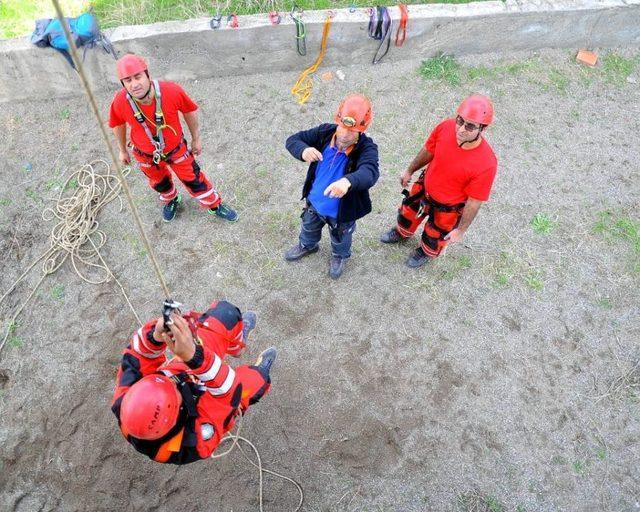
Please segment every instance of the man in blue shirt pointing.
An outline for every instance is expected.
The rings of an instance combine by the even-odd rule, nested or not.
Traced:
[[[307,201],[302,216],[302,225],[298,243],[284,254],[287,261],[295,261],[317,251],[324,224],[328,225],[331,240],[332,254],[329,273],[332,279],[338,279],[343,273],[346,261],[351,255],[352,236],[356,226],[356,220],[371,212],[371,202],[368,191],[379,179],[378,146],[364,133],[373,119],[371,104],[367,98],[358,94],[351,94],[342,101],[335,116],[335,124],[322,124],[318,127],[296,133],[287,139],[286,148],[295,158],[310,163],[301,197]]]

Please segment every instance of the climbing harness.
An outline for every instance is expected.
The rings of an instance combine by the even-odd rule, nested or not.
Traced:
[[[221,25],[222,16],[218,13],[211,19],[210,24],[211,28],[215,30],[215,29],[219,29]]]
[[[154,148],[153,154],[151,156],[154,164],[157,165],[163,160],[167,159],[170,155],[164,153],[165,145],[164,137],[162,131],[165,128],[170,128],[176,135],[176,131],[170,126],[166,124],[164,115],[162,111],[161,98],[161,92],[159,84],[157,80],[152,81],[155,97],[155,103],[154,122],[147,118],[141,110],[136,100],[127,92],[126,97],[133,111],[136,121],[140,123]],[[156,130],[156,136],[153,135],[147,121],[151,122],[154,126]],[[172,154],[178,148],[174,148],[171,152]]]
[[[408,8],[406,4],[401,3],[398,5],[400,12],[400,16],[401,16],[395,39],[395,46],[400,47],[404,44],[406,37],[407,26],[408,20]]]
[[[389,51],[391,39],[392,21],[388,8],[383,6],[379,6],[376,8],[371,8],[369,12],[370,16],[368,28],[368,36],[380,42],[372,61],[372,64],[376,64],[380,62]],[[386,41],[386,48],[380,56],[380,52],[385,43]]]
[[[272,25],[279,25],[281,22],[281,17],[278,11],[270,11],[269,14],[269,19]]]
[[[234,13],[232,13],[227,16],[227,26],[228,26],[232,28],[238,28],[239,24],[237,15]]]
[[[306,30],[304,22],[302,20],[303,13],[302,9],[298,7],[294,4],[290,13],[290,18],[294,21],[296,28],[296,43],[297,51],[301,57],[306,55]]]
[[[313,83],[309,76],[317,71],[324,58],[326,51],[327,43],[332,19],[331,16],[327,16],[324,22],[322,39],[320,52],[315,62],[309,67],[303,71],[291,90],[291,93],[296,97],[299,104],[301,105],[307,102],[311,94],[313,86]]]

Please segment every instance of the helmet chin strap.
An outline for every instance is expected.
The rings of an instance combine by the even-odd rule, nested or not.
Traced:
[[[150,93],[152,88],[152,84],[150,83],[149,87],[146,93],[145,94],[142,98],[139,98],[139,101],[143,101],[147,99]]]
[[[477,136],[473,139],[469,141],[465,141],[458,145],[461,149],[462,148],[464,144],[471,143],[472,143],[478,140],[484,128],[484,126],[482,126],[479,130]]]

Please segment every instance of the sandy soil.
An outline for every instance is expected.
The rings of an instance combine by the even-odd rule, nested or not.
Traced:
[[[162,224],[155,196],[137,172],[128,178],[175,298],[197,309],[219,297],[260,313],[259,327],[243,361],[251,361],[269,343],[280,348],[272,393],[247,416],[242,430],[257,444],[266,466],[296,478],[305,487],[305,511],[630,511],[640,509],[640,395],[638,209],[640,203],[639,88],[612,69],[585,70],[572,62],[569,51],[546,51],[539,54],[488,55],[463,61],[461,85],[425,80],[417,74],[420,60],[345,68],[345,81],[316,82],[311,103],[300,108],[288,94],[297,72],[183,83],[200,105],[205,146],[201,164],[242,217],[236,226],[207,217],[189,198],[173,224]],[[164,510],[256,511],[258,476],[240,454],[178,468],[149,462],[122,440],[109,406],[119,354],[136,322],[113,283],[91,286],[82,283],[68,265],[44,283],[0,358],[0,509],[15,511],[67,511]],[[495,99],[496,122],[487,135],[501,162],[493,193],[463,242],[427,268],[412,272],[402,264],[416,242],[399,247],[382,247],[377,238],[393,221],[400,194],[397,177],[438,120],[451,115],[458,102],[469,92],[483,92]],[[288,156],[283,142],[290,133],[331,119],[338,100],[349,91],[362,91],[373,99],[376,117],[370,133],[381,149],[381,179],[372,192],[374,212],[358,223],[353,256],[342,279],[334,283],[327,277],[329,250],[325,239],[319,254],[290,265],[281,256],[297,237],[304,166]],[[46,249],[51,223],[41,220],[41,212],[72,167],[107,155],[83,98],[1,105],[5,153],[0,169],[1,291],[6,290],[28,264]],[[109,238],[103,252],[143,318],[157,316],[162,296],[128,213],[111,204],[100,222]],[[296,491],[284,482],[266,477],[266,511],[289,511],[296,505]],[[5,321],[30,291],[25,284],[1,306]],[[531,221],[539,213],[552,220],[547,234],[537,233]],[[105,113],[112,93],[98,97]],[[636,228],[620,234],[613,224]],[[618,52],[637,59],[637,49]]]

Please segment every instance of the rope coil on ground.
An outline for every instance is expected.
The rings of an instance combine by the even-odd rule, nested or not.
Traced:
[[[44,221],[58,220],[49,235],[49,249],[34,261],[0,298],[0,305],[4,300],[39,262],[43,261],[41,278],[13,315],[0,346],[1,351],[10,335],[15,329],[15,323],[17,318],[47,276],[56,272],[69,257],[76,274],[84,281],[90,284],[102,284],[112,279],[116,282],[138,323],[142,324],[122,285],[112,272],[100,253],[107,239],[105,233],[99,229],[98,214],[104,207],[115,199],[120,200],[120,211],[123,205],[119,195],[121,187],[117,175],[113,174],[108,163],[104,160],[95,160],[76,169],[67,179],[61,189],[54,206],[46,208],[41,215]],[[89,272],[103,273],[102,278],[90,277]],[[97,166],[105,167],[104,173],[96,173]],[[67,193],[70,189],[74,190],[71,196]]]
[[[313,83],[309,76],[316,72],[323,60],[326,52],[328,38],[332,19],[328,15],[324,22],[320,53],[315,62],[309,67],[303,71],[291,90],[291,93],[296,97],[299,104],[302,105],[306,103],[311,95]]]

